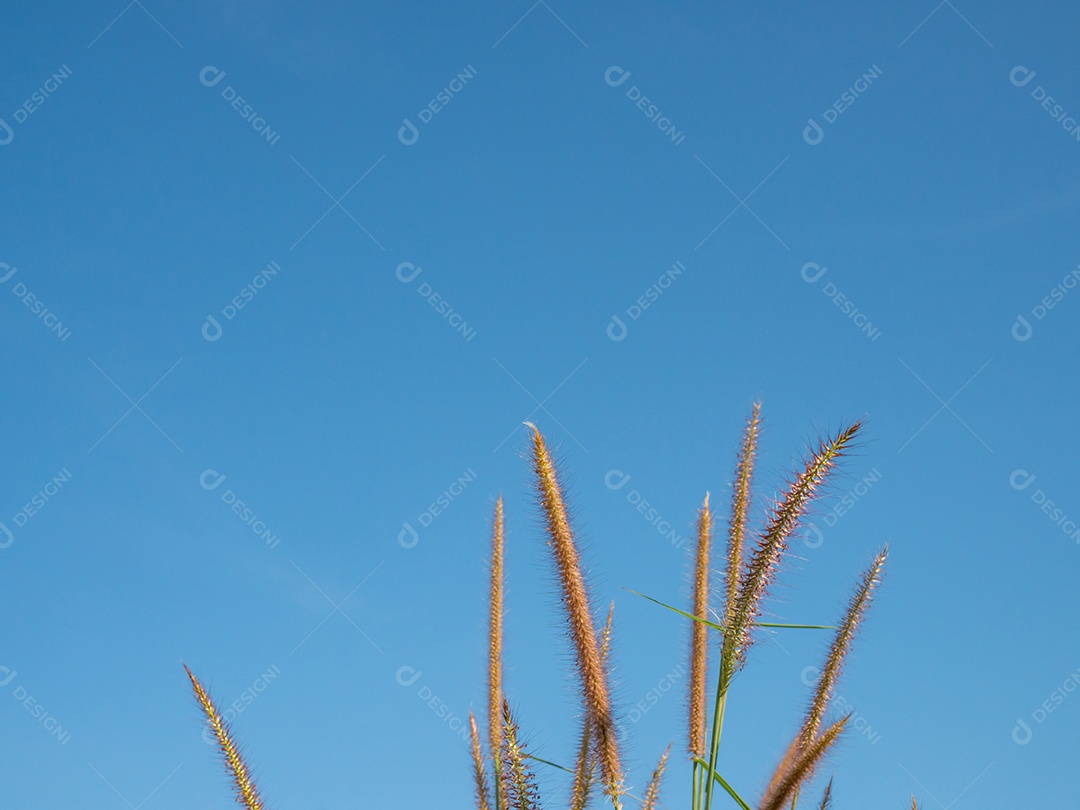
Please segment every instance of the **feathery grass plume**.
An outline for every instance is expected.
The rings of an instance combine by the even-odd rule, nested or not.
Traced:
[[[912,796],[912,810],[919,810],[917,802],[913,794]]]
[[[887,544],[876,556],[869,568],[864,572],[853,593],[843,619],[839,626],[820,674],[802,727],[790,744],[770,780],[770,791],[779,784],[797,760],[799,752],[810,746],[816,737],[832,696],[844,662],[863,618],[871,603],[874,590],[879,583],[888,550]]]
[[[473,758],[475,783],[477,795],[477,810],[490,810],[489,799],[489,789],[487,783],[486,768],[481,750],[478,730],[473,712],[470,710],[469,716],[471,740],[471,749]]]
[[[500,714],[502,701],[502,649],[504,542],[504,523],[503,500],[500,494],[496,505],[492,538],[492,551],[490,597],[489,671],[489,718],[490,750],[494,764],[495,780],[495,810],[506,810],[506,787],[502,778],[502,769],[500,765],[503,726]]]
[[[751,502],[751,488],[760,422],[760,402],[754,404],[751,415],[747,421],[737,463],[730,524],[726,576],[726,598],[722,623],[727,626],[733,619],[739,591],[739,580],[742,573],[747,517]]]
[[[596,739],[600,766],[606,790],[617,808],[622,788],[623,776],[615,725],[611,705],[607,668],[601,656],[577,548],[573,538],[561,489],[553,463],[542,436],[534,424],[526,423],[533,430],[533,465],[537,480],[538,494],[544,515],[567,616],[568,627],[575,650],[577,667],[587,708]]]
[[[758,541],[743,574],[733,615],[725,625],[724,650],[721,661],[723,670],[722,681],[726,684],[734,673],[745,661],[746,653],[753,640],[752,630],[762,611],[763,600],[777,572],[788,542],[813,499],[860,428],[862,423],[856,421],[828,441],[822,442],[790,485],[784,499],[773,508],[768,525]]]
[[[589,712],[585,710],[582,716],[582,725],[577,758],[574,773],[574,781],[572,789],[570,810],[584,810],[588,804],[595,775],[597,760],[597,750]],[[602,662],[607,666],[613,622],[614,601],[609,607],[605,628],[602,637],[600,654]]]
[[[185,663],[184,667],[191,682],[195,695],[213,730],[221,753],[225,759],[226,765],[233,779],[237,802],[248,810],[263,810],[264,806],[250,772],[230,734],[228,727],[209,695]]]
[[[671,746],[669,745],[667,749],[661,758],[656,769],[653,774],[647,789],[641,806],[641,810],[654,810],[658,799],[660,786]]]
[[[802,784],[811,776],[814,769],[839,737],[851,715],[849,714],[829,727],[807,747],[803,748],[783,778],[774,786],[770,786],[761,802],[760,810],[782,810]]]
[[[850,600],[845,616],[838,629],[821,672],[808,712],[799,736],[801,746],[808,745],[817,734],[843,665],[862,620],[872,600],[874,590],[880,582],[880,578],[888,552],[887,544],[876,556],[869,568],[864,572]]]
[[[708,626],[701,622],[693,622],[692,630],[689,693],[689,716],[688,749],[691,756],[704,757],[706,730],[706,688],[708,633]],[[712,529],[712,514],[709,508],[709,496],[707,492],[699,514],[695,572],[693,614],[701,619],[707,620],[710,565],[710,549]]]
[[[512,810],[539,810],[539,794],[534,775],[526,762],[528,755],[523,744],[519,739],[519,729],[511,713],[509,704],[504,698],[502,706],[503,730],[502,743],[503,747],[501,762],[504,773],[504,779],[508,789],[508,807]]]
[[[819,806],[818,810],[828,810],[831,805],[832,797],[832,787],[833,781],[831,777],[825,788],[822,800]]]

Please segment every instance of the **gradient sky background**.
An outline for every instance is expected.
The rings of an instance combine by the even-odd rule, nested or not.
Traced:
[[[695,511],[708,490],[725,520],[739,433],[753,401],[765,403],[756,517],[810,442],[854,418],[868,420],[862,441],[793,551],[770,611],[784,621],[834,622],[860,569],[889,541],[888,574],[838,692],[862,721],[831,760],[838,808],[901,808],[913,792],[928,809],[1076,808],[1075,754],[1080,744],[1080,617],[1076,392],[1080,186],[1078,8],[1066,3],[763,5],[376,4],[118,3],[7,5],[0,14],[0,179],[0,334],[5,385],[1,504],[0,807],[170,810],[235,806],[180,664],[187,661],[223,705],[241,701],[235,726],[273,809],[470,807],[472,787],[459,719],[484,706],[487,553],[494,498],[505,494],[508,529],[507,689],[536,755],[569,763],[577,727],[572,675],[524,459],[528,418],[557,446],[592,570],[597,613],[615,599],[617,688],[633,785],[641,788],[664,746],[676,742],[665,803],[685,807],[685,622],[622,589],[687,603],[688,545]],[[794,729],[808,693],[801,673],[820,662],[827,636],[787,631],[759,645],[732,691],[721,769],[742,792],[756,797]],[[232,317],[222,311],[273,261],[281,269]],[[419,113],[462,72],[475,73],[426,124]],[[270,548],[226,501],[239,498],[279,541]],[[273,132],[271,144],[228,102],[239,94]],[[541,770],[550,808],[565,805],[566,779]],[[677,261],[683,269],[642,312],[632,308]],[[673,124],[678,144],[634,104],[640,93]],[[468,339],[424,297],[431,290],[465,320]],[[461,478],[468,483],[432,521],[423,514]],[[870,320],[873,339],[833,299],[839,293]],[[859,499],[841,518],[829,511],[858,486]],[[414,144],[398,138],[407,118],[418,129]]]

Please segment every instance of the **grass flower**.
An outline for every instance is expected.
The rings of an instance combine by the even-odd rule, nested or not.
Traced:
[[[689,613],[652,600],[692,621],[689,657],[687,747],[692,763],[691,810],[713,810],[717,790],[727,793],[743,810],[753,810],[718,770],[724,717],[733,677],[744,665],[758,627],[835,630],[803,720],[767,784],[756,810],[795,810],[800,794],[844,731],[851,715],[824,725],[838,678],[881,579],[888,549],[883,547],[857,582],[839,625],[832,627],[761,622],[765,602],[803,517],[853,442],[861,426],[856,421],[819,444],[795,472],[784,493],[769,510],[762,530],[751,539],[748,525],[761,416],[760,404],[755,403],[744,427],[733,482],[723,584],[716,607],[710,606],[710,575],[715,517],[707,493],[698,512],[693,577],[693,601]],[[497,499],[491,536],[490,607],[487,680],[488,736],[486,753],[474,713],[469,711],[470,749],[477,810],[539,810],[540,794],[532,763],[550,764],[572,774],[569,810],[587,810],[598,782],[616,810],[622,810],[627,790],[612,706],[609,663],[614,604],[600,633],[595,622],[578,547],[570,524],[559,475],[544,438],[534,424],[526,423],[531,432],[531,459],[537,498],[558,585],[582,703],[580,734],[572,770],[529,755],[504,691],[503,650],[505,528],[503,498]],[[228,727],[205,689],[185,665],[193,690],[214,734],[235,788],[237,801],[248,810],[265,808]],[[671,746],[661,757],[640,801],[641,810],[656,810]],[[719,657],[711,728],[706,710],[709,642],[719,634]],[[833,780],[825,787],[818,810],[830,810]],[[911,810],[919,808],[913,796]]]
[[[242,757],[226,723],[207,692],[185,663],[184,666],[197,699],[215,736],[218,746],[234,784],[237,802],[248,810],[264,810],[264,806],[249,769]]]

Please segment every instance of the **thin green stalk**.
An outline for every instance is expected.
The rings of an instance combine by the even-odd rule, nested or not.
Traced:
[[[718,680],[717,696],[715,706],[710,748],[709,769],[712,773],[716,773],[716,768],[726,705],[727,690],[728,685],[722,668]],[[711,810],[712,804],[713,784],[715,780],[709,779],[706,784],[705,810]]]

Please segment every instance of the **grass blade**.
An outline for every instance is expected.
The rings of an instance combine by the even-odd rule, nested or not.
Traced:
[[[750,806],[721,775],[711,769],[706,761],[700,758],[694,758],[695,762],[704,769],[706,773],[711,775],[713,780],[723,788],[740,806],[744,810],[753,810]]]

